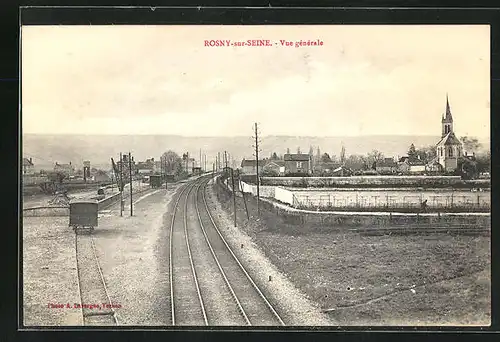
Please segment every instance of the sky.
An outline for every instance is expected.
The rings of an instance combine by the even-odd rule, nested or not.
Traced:
[[[355,25],[295,26],[116,26],[22,26],[22,117],[23,133],[52,134],[169,134],[189,136],[250,136],[256,121],[262,135],[321,136],[390,135],[441,135],[441,116],[444,112],[448,93],[456,134],[490,138],[490,27],[486,25],[434,26]],[[204,40],[245,41],[249,39],[270,39],[272,47],[206,47]],[[280,41],[319,40],[323,42],[322,46],[281,46]]]

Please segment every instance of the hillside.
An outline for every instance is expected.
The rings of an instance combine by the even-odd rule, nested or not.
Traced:
[[[187,152],[194,158],[199,159],[200,149],[207,155],[207,167],[211,167],[217,152],[228,151],[238,164],[242,157],[252,158],[254,141],[251,136],[245,137],[188,137],[169,135],[162,136],[148,135],[125,136],[119,135],[45,135],[27,134],[22,136],[23,157],[32,157],[36,168],[52,167],[55,162],[64,163],[73,162],[78,168],[84,160],[90,160],[92,166],[109,168],[111,157],[117,159],[120,152],[126,152],[131,151],[137,161],[153,157],[158,159],[163,151],[172,150],[180,154]],[[433,145],[438,141],[438,137],[430,136],[371,136],[349,137],[309,137],[287,136],[267,136],[261,138],[261,157],[268,157],[273,152],[283,155],[288,147],[293,154],[300,145],[301,153],[307,153],[312,145],[316,154],[316,146],[320,146],[321,154],[325,152],[339,156],[342,142],[346,149],[346,155],[355,154],[365,154],[376,148],[387,156],[404,155],[412,142],[416,147]]]

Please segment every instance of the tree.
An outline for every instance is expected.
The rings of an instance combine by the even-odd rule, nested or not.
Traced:
[[[415,147],[413,143],[412,143],[408,151],[408,156],[410,161],[415,161],[417,158],[416,148]]]
[[[415,150],[415,154],[416,158],[419,158],[426,163],[429,162],[436,157],[436,150],[435,146],[428,146],[426,147],[422,147]]]
[[[324,163],[328,163],[332,161],[328,153],[324,153],[321,157],[321,162]]]
[[[468,179],[472,179],[477,177],[478,173],[477,165],[476,161],[470,160],[468,158],[464,157],[460,157],[458,161],[459,167],[461,171],[463,176]]]
[[[366,157],[359,155],[349,155],[345,160],[345,165],[349,168],[362,170],[367,169]]]
[[[52,172],[47,175],[47,176],[50,182],[60,184],[62,184],[63,180],[66,178],[66,174],[65,174],[61,172]]]
[[[366,158],[366,163],[372,167],[373,169],[374,167],[373,165],[383,160],[384,158],[384,156],[380,151],[376,150],[372,150],[372,152],[368,153],[367,157]]]
[[[276,153],[275,151],[273,154],[272,152],[271,159],[274,160],[278,160],[279,158]]]
[[[464,136],[460,138],[460,140],[462,143],[465,151],[472,153],[476,153],[481,147],[481,143],[479,143],[478,139],[474,137],[472,137]]]
[[[311,155],[311,158],[314,154],[313,147],[311,144],[309,151],[308,155],[309,154],[310,157]]]
[[[490,151],[485,152],[487,153],[483,153],[476,155],[477,171],[480,172],[491,172],[491,155]]]
[[[161,159],[164,160],[166,173],[173,174],[178,177],[183,171],[182,159],[176,153],[170,150],[162,154]],[[187,154],[184,154],[183,157],[187,158]]]

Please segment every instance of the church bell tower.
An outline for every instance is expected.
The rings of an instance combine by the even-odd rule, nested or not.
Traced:
[[[448,93],[446,96],[446,112],[442,117],[442,137],[446,136],[448,133],[453,132],[453,120],[450,107],[448,97]]]

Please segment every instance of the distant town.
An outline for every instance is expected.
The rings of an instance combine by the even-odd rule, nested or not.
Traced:
[[[282,151],[273,152],[268,156],[258,159],[243,158],[237,167],[239,173],[250,175],[257,174],[270,177],[339,177],[369,175],[455,175],[467,179],[490,178],[491,155],[489,151],[485,152],[477,138],[464,136],[458,138],[453,127],[453,117],[447,96],[445,112],[441,119],[441,139],[433,146],[416,146],[412,143],[408,148],[407,156],[385,156],[383,151],[374,150],[366,155],[347,154],[348,146],[342,146],[339,156],[322,152],[321,146],[311,146],[306,154],[298,147],[293,150],[289,147]],[[142,161],[135,160],[133,155],[129,162],[127,153],[123,153],[122,161],[117,155],[115,168],[104,169],[93,167],[90,161],[84,161],[83,165],[77,165],[71,162],[63,163],[55,161],[52,169],[37,169],[31,157],[22,159],[23,186],[28,187],[40,187],[45,192],[54,192],[53,183],[113,183],[116,179],[119,169],[126,170],[125,175],[126,180],[130,177],[147,183],[152,175],[168,175],[179,179],[236,165],[234,159],[226,155],[227,160],[219,153],[212,165],[207,165],[207,156],[200,153],[200,158],[195,158],[186,153],[180,155],[173,151],[168,151],[158,158],[152,157]]]

